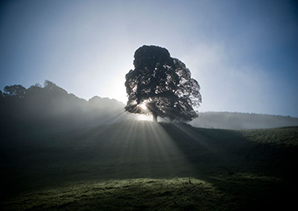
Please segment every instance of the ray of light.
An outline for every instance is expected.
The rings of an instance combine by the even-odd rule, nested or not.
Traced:
[[[187,172],[193,172],[192,164],[188,162],[185,156],[173,141],[171,136],[158,124],[153,122],[132,120],[131,121],[119,124],[118,127],[113,129],[113,134],[109,141],[112,141],[108,147],[107,151],[111,151],[111,154],[115,154],[114,161],[118,163],[115,164],[115,175],[127,175],[128,178],[133,177],[133,178],[138,177],[174,177],[183,174],[186,176]]]

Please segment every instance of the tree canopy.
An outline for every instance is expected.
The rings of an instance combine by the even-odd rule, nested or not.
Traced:
[[[119,115],[123,113],[124,104],[116,100],[112,100],[107,98],[103,98],[96,96],[92,98],[88,101],[80,98],[68,92],[51,81],[45,81],[43,86],[39,84],[33,85],[27,89],[20,85],[5,86],[4,91],[0,90],[0,128],[10,128],[13,130],[17,127],[21,128],[25,127],[25,128],[33,126],[43,128],[51,128],[87,126],[113,123],[122,120],[126,120],[130,118],[129,115],[122,115],[120,118]]]
[[[196,110],[202,101],[199,84],[195,79],[191,78],[191,73],[184,63],[177,59],[171,57],[169,51],[164,48],[156,46],[145,46],[145,45],[136,50],[134,57],[134,70],[130,70],[126,75],[126,80],[125,84],[128,97],[128,101],[125,110],[132,113],[147,114],[152,114],[155,121],[157,121],[158,116],[172,120],[183,121],[190,121],[198,116],[198,112]]]
[[[5,86],[4,91],[4,96],[7,96],[20,98],[24,98],[24,96],[26,93],[26,88],[25,88],[21,85],[14,85],[10,86]]]

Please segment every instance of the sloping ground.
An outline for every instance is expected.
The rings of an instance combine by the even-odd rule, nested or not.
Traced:
[[[194,127],[212,128],[223,129],[232,129],[236,130],[243,129],[257,129],[272,128],[287,127],[298,126],[298,118],[287,116],[274,115],[262,114],[247,113],[229,112],[199,112],[199,118],[194,119],[191,123]]]
[[[135,210],[141,209],[190,210],[222,210],[251,209],[260,206],[274,207],[281,204],[285,207],[291,204],[292,190],[296,190],[296,182],[297,174],[295,170],[298,159],[298,127],[260,130],[248,130],[238,131],[195,128],[186,125],[168,124],[156,124],[148,122],[131,121],[112,125],[88,128],[77,128],[65,130],[45,131],[23,130],[22,135],[17,132],[1,138],[2,142],[0,151],[1,155],[2,189],[7,196],[1,204],[4,209],[31,210],[42,210],[46,209],[59,210],[72,210],[76,207],[81,210],[100,209],[112,209]]]
[[[102,182],[87,183],[44,191],[34,192],[24,195],[20,198],[6,203],[6,205],[15,210],[72,210],[157,210],[185,210],[183,209],[193,210],[197,209],[204,210],[216,210],[220,207],[230,208],[235,206],[229,196],[219,191],[211,184],[202,180],[185,178],[178,178],[174,179],[145,179],[117,180]]]
[[[34,85],[27,89],[20,85],[7,86],[9,91],[0,96],[0,129],[10,130],[9,125],[14,132],[16,127],[21,128],[25,126],[32,125],[33,127],[41,129],[46,128],[59,128],[87,127],[92,127],[100,125],[118,123],[136,118],[136,116],[125,112],[125,105],[117,100],[95,96],[87,101],[67,92],[66,90],[49,81],[45,81],[44,86]],[[191,121],[191,125],[195,127],[205,128],[232,129],[236,130],[243,129],[276,128],[283,127],[298,126],[298,118],[287,116],[231,112],[200,112],[199,117]]]

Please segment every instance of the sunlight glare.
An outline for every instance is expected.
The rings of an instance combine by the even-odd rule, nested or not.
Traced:
[[[118,136],[116,135],[114,140],[117,145],[121,144],[121,151],[118,155],[121,168],[116,169],[116,174],[127,170],[127,168],[133,170],[133,174],[134,176],[138,175],[144,177],[149,177],[158,170],[162,175],[169,176],[173,176],[180,175],[180,173],[190,172],[194,172],[194,166],[189,161],[179,146],[169,133],[171,130],[166,130],[161,125],[151,121],[134,121],[132,118],[132,121],[124,123],[115,134],[122,134]],[[138,115],[145,117],[150,117],[150,115]]]
[[[140,121],[152,121],[152,116],[150,115],[143,115],[139,114],[137,117],[137,120]]]
[[[147,110],[147,106],[145,102],[144,102],[139,105],[142,110],[146,111]]]

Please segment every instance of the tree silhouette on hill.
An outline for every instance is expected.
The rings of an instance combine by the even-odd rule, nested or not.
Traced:
[[[198,115],[196,109],[202,101],[199,84],[195,79],[191,78],[191,73],[184,63],[177,59],[171,57],[167,49],[156,46],[142,46],[134,53],[134,70],[130,70],[126,75],[126,80],[125,84],[128,97],[128,101],[125,110],[131,113],[148,114],[152,114],[155,122],[158,116],[172,120],[183,121],[190,121],[199,116]]]
[[[124,104],[118,101],[106,98],[95,96],[88,101],[84,99],[79,98],[73,94],[71,94],[51,81],[46,80],[43,86],[37,84],[31,86],[27,89],[20,85],[5,86],[4,91],[0,93],[0,126],[13,128],[17,125],[23,126],[54,127],[61,127],[86,126],[112,123],[126,119],[128,115],[123,115],[119,117],[124,111]]]

